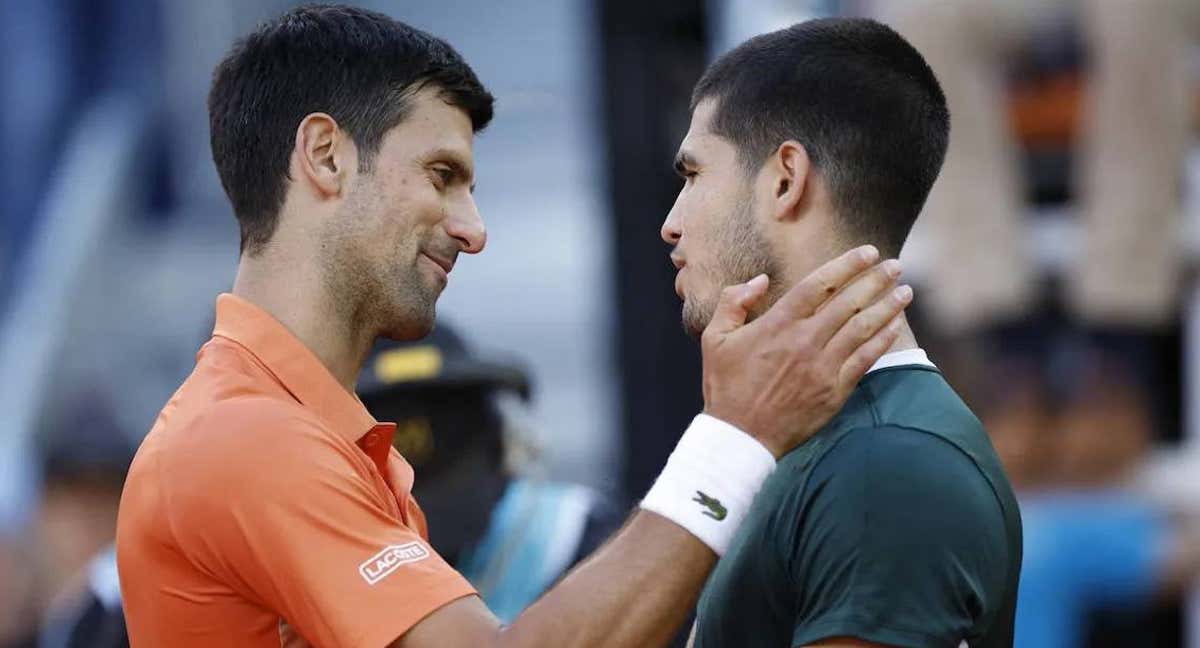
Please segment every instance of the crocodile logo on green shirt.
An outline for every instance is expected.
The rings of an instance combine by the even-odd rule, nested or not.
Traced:
[[[708,496],[700,491],[696,491],[696,497],[691,500],[704,506],[707,510],[701,513],[718,521],[724,520],[727,515],[727,510],[719,500]]]

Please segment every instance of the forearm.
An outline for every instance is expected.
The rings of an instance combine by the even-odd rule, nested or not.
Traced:
[[[499,634],[495,645],[505,648],[522,648],[534,646],[659,646],[670,640],[693,607],[706,579],[716,562],[716,553],[683,528],[654,513],[639,510],[613,539],[571,573]]]
[[[697,596],[721,551],[727,548],[762,484],[775,468],[776,458],[756,441],[727,424],[707,416],[699,416],[681,438],[658,479],[624,528],[596,553],[554,587],[507,628],[503,628],[477,596],[450,603],[416,625],[398,645],[408,648],[478,647],[521,648],[532,646],[654,646],[666,643],[695,604]]]

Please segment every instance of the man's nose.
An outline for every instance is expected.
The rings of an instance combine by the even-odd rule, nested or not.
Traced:
[[[660,230],[660,237],[667,243],[673,246],[677,246],[682,235],[681,223],[680,219],[677,215],[677,207],[673,206],[663,223]]]
[[[485,246],[487,237],[486,228],[473,198],[469,195],[464,205],[453,211],[446,221],[445,226],[447,233],[458,241],[461,251],[471,254],[479,253]]]

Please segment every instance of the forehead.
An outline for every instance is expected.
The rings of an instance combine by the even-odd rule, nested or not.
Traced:
[[[444,101],[435,88],[424,88],[410,98],[411,107],[406,117],[385,136],[384,148],[390,149],[389,153],[418,157],[431,151],[439,150],[455,153],[469,161],[473,151],[474,134],[470,118],[465,111]]]
[[[716,162],[733,158],[737,152],[730,141],[712,131],[711,126],[717,107],[717,100],[713,98],[705,98],[697,104],[692,113],[689,129],[684,139],[680,145],[679,153],[708,162]]]

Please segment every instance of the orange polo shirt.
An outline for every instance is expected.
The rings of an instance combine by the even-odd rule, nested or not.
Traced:
[[[121,500],[117,536],[117,555],[125,614],[132,646],[149,648],[322,646],[383,648],[433,611],[476,590],[429,547],[424,517],[410,493],[414,471],[390,445],[395,425],[375,421],[357,398],[342,387],[308,348],[265,311],[234,295],[220,295],[213,338],[198,352],[195,370],[164,407],[133,462]]]

